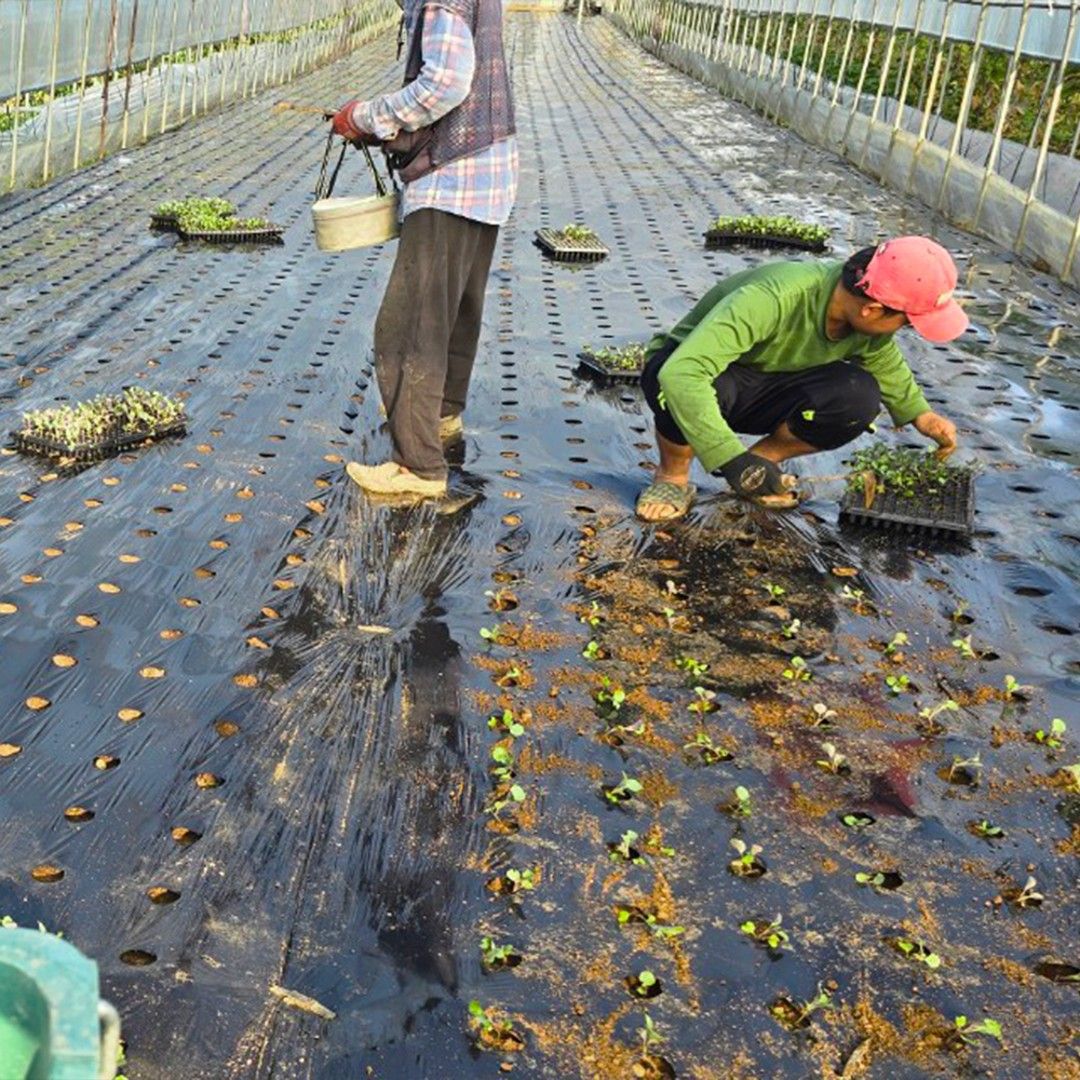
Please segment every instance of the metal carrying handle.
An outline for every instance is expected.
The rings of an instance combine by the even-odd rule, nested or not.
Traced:
[[[100,1044],[99,1077],[103,1080],[112,1080],[116,1073],[118,1053],[120,1046],[120,1020],[117,1009],[104,999],[98,1001],[98,1013],[100,1029]]]
[[[348,141],[343,139],[337,160],[331,168],[334,134],[332,129],[328,136],[314,195],[317,200],[330,197],[332,193],[349,145]],[[368,145],[360,144],[374,180],[377,196],[384,196],[388,193],[386,185],[375,164]],[[399,188],[391,170],[389,173],[395,194]]]

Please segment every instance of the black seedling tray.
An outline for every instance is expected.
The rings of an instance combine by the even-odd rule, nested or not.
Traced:
[[[184,435],[187,424],[185,420],[165,427],[106,436],[94,443],[68,444],[44,437],[22,432],[11,432],[15,448],[23,452],[48,457],[64,457],[82,461],[101,460],[149,442],[172,436]]]
[[[921,532],[933,535],[969,537],[972,533],[974,522],[974,474],[966,474],[955,478],[943,489],[937,493],[907,497],[888,490],[877,495],[869,508],[864,507],[863,492],[847,491],[842,499],[839,514],[841,522],[877,527],[906,532]]]
[[[643,370],[629,371],[622,369],[610,369],[590,353],[582,351],[577,354],[580,366],[588,376],[601,385],[607,386],[618,384],[638,384]]]
[[[564,261],[598,261],[607,257],[610,253],[608,248],[597,239],[582,241],[569,241],[562,239],[556,230],[548,229],[540,229],[535,232],[535,241],[544,253],[555,260]]]
[[[216,231],[189,231],[179,230],[180,237],[185,240],[198,240],[216,244],[247,243],[279,244],[283,242],[282,238],[283,228],[275,225],[259,229]]]
[[[741,233],[709,230],[704,233],[705,245],[707,249],[715,249],[742,246],[764,249],[775,248],[786,248],[816,252],[823,252],[827,250],[827,241],[810,241],[790,236],[759,234],[750,235]]]
[[[150,226],[152,230],[179,232],[178,220],[175,215],[161,214],[151,214],[150,221]]]

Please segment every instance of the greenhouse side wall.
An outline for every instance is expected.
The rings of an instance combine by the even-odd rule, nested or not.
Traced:
[[[197,5],[165,0],[58,0],[39,4],[3,4],[0,17],[0,191],[32,187],[145,141],[222,105],[289,81],[345,54],[380,33],[390,33],[401,14],[393,0],[223,0]]]
[[[1066,92],[1078,74],[1080,3],[1057,9],[1030,4],[999,6],[1008,25],[992,17],[997,5],[944,0],[904,1],[894,8],[860,0],[727,0],[718,4],[697,4],[674,0],[611,0],[605,12],[621,30],[666,62],[793,130],[809,141],[837,152],[876,178],[940,211],[952,223],[990,238],[1073,285],[1080,286],[1080,163],[1077,159],[1080,123],[1074,95]],[[1021,90],[1031,93],[1031,69],[1023,65],[1039,65],[1038,105],[1028,131],[1014,132]],[[993,107],[980,128],[974,126],[974,103],[990,95]],[[1000,74],[1000,85],[987,90],[989,64]]]

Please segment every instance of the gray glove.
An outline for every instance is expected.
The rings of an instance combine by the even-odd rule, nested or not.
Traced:
[[[713,475],[723,476],[734,492],[740,495],[749,497],[787,494],[790,490],[783,484],[783,475],[779,466],[765,458],[747,451],[739,455],[714,471]]]

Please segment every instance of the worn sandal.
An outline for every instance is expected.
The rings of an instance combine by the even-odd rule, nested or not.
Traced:
[[[653,523],[672,521],[684,517],[690,509],[696,494],[696,487],[692,484],[681,486],[671,482],[659,481],[649,485],[639,496],[636,503],[636,512],[640,518],[643,507],[650,505],[664,505],[674,508],[675,513],[661,518],[642,518]]]

